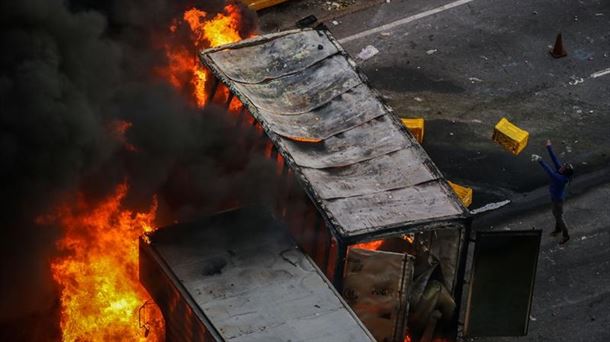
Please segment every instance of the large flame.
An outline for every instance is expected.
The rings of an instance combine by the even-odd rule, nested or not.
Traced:
[[[149,210],[145,212],[138,212],[122,209],[121,205],[129,187],[125,183],[119,185],[111,196],[97,204],[91,204],[80,194],[75,202],[63,203],[50,218],[62,225],[66,233],[58,243],[58,248],[64,254],[51,263],[53,279],[61,286],[61,326],[64,341],[107,341],[111,340],[132,341],[146,341],[150,328],[154,327],[148,340],[162,340],[162,317],[157,308],[152,305],[146,305],[143,310],[139,310],[149,300],[149,296],[138,280],[138,237],[144,233],[153,231],[157,205],[156,199],[153,200]]]
[[[65,234],[58,244],[58,248],[63,254],[51,262],[53,278],[61,288],[61,318],[62,340],[67,341],[161,341],[164,337],[163,319],[159,310],[150,300],[149,296],[138,280],[138,237],[153,230],[158,201],[153,199],[150,209],[145,212],[135,212],[122,208],[122,202],[128,191],[128,184],[119,184],[111,196],[100,203],[90,203],[81,194],[75,202],[64,203],[51,215],[40,220],[58,222],[64,229]],[[196,8],[187,9],[181,19],[175,19],[169,29],[171,37],[163,44],[168,62],[166,66],[155,70],[174,87],[190,95],[197,105],[203,107],[207,102],[208,71],[201,66],[197,54],[202,49],[238,41],[242,39],[239,33],[241,14],[237,6],[228,4],[222,12],[212,16]],[[117,140],[130,152],[139,152],[136,147],[128,143],[124,133],[133,125],[124,121],[116,121],[111,124],[110,130]],[[232,111],[239,111],[243,105],[235,97],[228,108]],[[188,43],[176,37],[180,30],[188,30]],[[229,97],[228,88],[224,96]]]
[[[227,4],[223,11],[211,17],[206,12],[194,7],[186,11],[181,19],[176,19],[169,27],[169,39],[164,45],[165,52],[168,62],[167,66],[157,69],[158,73],[165,78],[177,89],[190,94],[196,104],[200,107],[204,107],[208,99],[207,87],[210,79],[209,71],[202,67],[197,54],[203,49],[236,42],[245,38],[240,35],[239,29],[242,16],[238,6],[231,4]],[[184,30],[188,30],[188,43],[177,38]]]

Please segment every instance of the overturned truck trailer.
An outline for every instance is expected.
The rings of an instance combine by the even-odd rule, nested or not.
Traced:
[[[238,127],[248,127],[258,135],[256,150],[277,162],[277,175],[281,182],[272,211],[275,219],[284,223],[301,250],[311,257],[378,341],[427,341],[442,339],[453,342],[462,336],[521,335],[526,334],[540,238],[539,231],[471,233],[469,214],[423,149],[368,83],[353,61],[327,31],[296,30],[253,38],[237,43],[203,51],[200,58],[216,77],[209,101],[228,108]],[[474,252],[468,247],[476,240]],[[465,284],[469,293],[463,295]]]

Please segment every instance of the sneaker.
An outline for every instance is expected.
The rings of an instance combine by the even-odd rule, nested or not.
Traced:
[[[561,230],[555,230],[551,232],[550,235],[550,236],[555,237],[560,233],[561,233]]]
[[[570,238],[569,236],[565,236],[560,240],[559,244],[562,245],[568,242]]]

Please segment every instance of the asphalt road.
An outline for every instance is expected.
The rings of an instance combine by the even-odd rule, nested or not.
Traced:
[[[545,174],[528,160],[531,153],[544,154],[544,140],[551,138],[560,157],[576,164],[578,176],[610,165],[610,78],[610,74],[595,78],[589,75],[610,67],[610,1],[537,0],[474,0],[462,5],[342,43],[349,53],[355,57],[365,46],[372,45],[380,51],[370,59],[357,61],[370,81],[399,115],[406,117],[424,117],[426,121],[426,134],[423,145],[434,161],[449,179],[473,187],[475,191],[473,208],[489,202],[513,197],[545,185]],[[331,7],[324,1],[292,1],[261,14],[262,29],[272,30],[289,28],[298,18],[313,14],[320,18],[340,40],[452,3],[438,0],[380,1],[336,1],[341,7]],[[520,156],[512,156],[490,140],[494,125],[503,116],[530,132],[529,146]],[[556,60],[547,52],[561,30],[569,57]]]
[[[547,235],[553,229],[553,218],[549,209],[518,216],[493,227],[497,230],[508,229],[519,230],[535,228],[544,230],[541,246],[528,336],[515,338],[488,338],[475,340],[486,342],[532,342],[536,341],[569,342],[610,342],[610,212],[607,208],[610,201],[610,185],[604,185],[596,188],[580,196],[571,198],[566,202],[565,215],[571,234],[571,240],[565,246],[558,246],[557,239]]]

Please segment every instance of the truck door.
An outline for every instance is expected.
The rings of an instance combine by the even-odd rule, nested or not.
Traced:
[[[481,231],[476,233],[476,241],[468,293],[464,326],[464,335],[470,337],[497,336],[523,336],[527,334],[541,238],[541,230],[529,230],[527,231]]]
[[[388,341],[394,342],[403,341],[405,337],[406,317],[408,310],[408,290],[412,282],[414,257],[405,254],[375,250],[368,250],[357,248],[350,248],[348,255],[344,277],[343,290],[343,296],[362,322],[373,335],[377,341]]]

